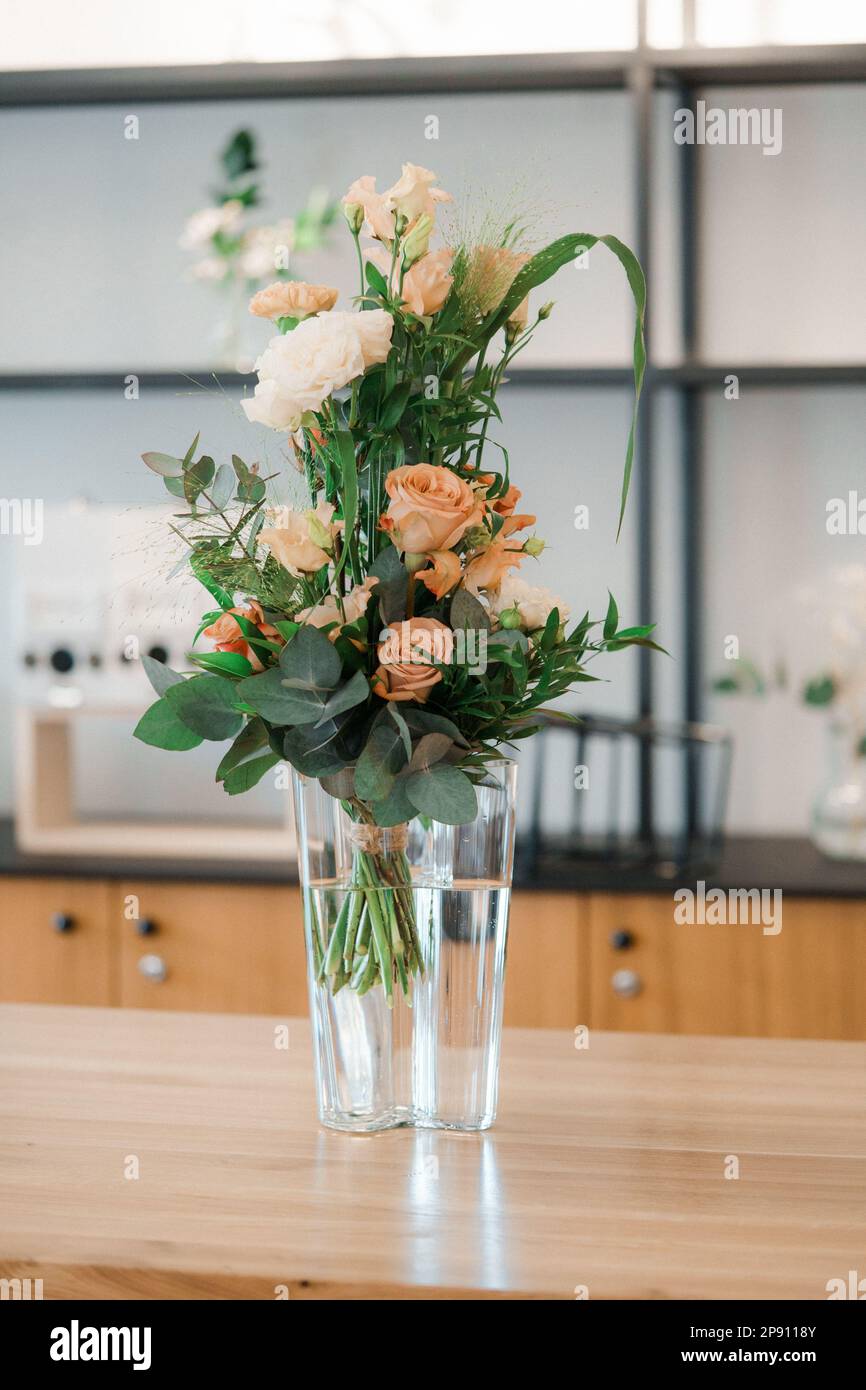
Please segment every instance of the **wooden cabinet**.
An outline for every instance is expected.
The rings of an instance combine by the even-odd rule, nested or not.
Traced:
[[[307,1014],[304,940],[300,891],[295,887],[129,882],[113,888],[117,905],[115,926],[120,940],[119,1004],[137,1007],[215,1012],[269,1013],[281,1016]]]
[[[866,1039],[866,905],[858,901],[796,898],[783,900],[782,929],[775,935],[764,935],[760,924],[684,925],[675,922],[672,895],[592,895],[589,900],[589,1019],[592,1027],[615,1030],[799,1038]]]
[[[505,1026],[524,1027],[573,1028],[586,1020],[588,977],[580,958],[585,954],[587,897],[577,894],[518,892],[512,895],[508,938],[504,1017]]]
[[[866,1039],[866,904],[857,900],[785,898],[780,933],[764,936],[760,925],[678,925],[671,894],[588,894],[521,891],[512,898],[504,1013],[506,1026],[568,1028],[583,1024],[609,1030],[776,1037]],[[0,1000],[302,1016],[308,1009],[301,899],[298,887],[204,883],[0,877]]]
[[[0,877],[0,1001],[108,1005],[115,1002],[116,951],[109,918],[109,887],[102,881],[54,878]]]

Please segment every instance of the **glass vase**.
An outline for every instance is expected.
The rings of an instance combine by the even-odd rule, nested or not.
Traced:
[[[476,787],[479,813],[470,825],[450,826],[420,818],[386,830],[362,822],[316,780],[294,773],[293,782],[301,887],[303,893],[310,1005],[320,1122],[332,1128],[365,1132],[405,1125],[479,1131],[492,1125],[496,1112],[508,917],[514,841],[516,765],[508,759],[489,764],[485,781]]]
[[[813,806],[812,837],[817,848],[828,857],[849,860],[866,860],[866,757],[863,752],[863,733],[845,721],[834,721],[829,727],[829,751],[826,780],[820,789]]]

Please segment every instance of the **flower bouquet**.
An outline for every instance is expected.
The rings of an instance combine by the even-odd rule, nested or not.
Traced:
[[[616,237],[576,233],[531,252],[512,223],[478,244],[466,239],[435,247],[437,211],[449,198],[424,168],[406,163],[396,184],[382,194],[368,175],[353,183],[341,203],[357,255],[359,286],[353,310],[339,310],[331,288],[279,280],[253,298],[251,311],[272,321],[276,329],[257,364],[258,384],[242,405],[248,418],[282,433],[306,496],[296,509],[268,506],[268,478],[236,456],[219,467],[193,443],[184,456],[143,455],[184,508],[174,525],[188,547],[188,563],[215,603],[198,632],[215,646],[189,652],[193,673],[181,674],[144,659],[159,700],[143,716],[135,736],[164,750],[232,740],[215,773],[228,795],[245,792],[285,759],[295,771],[308,935],[314,981],[331,997],[408,998],[429,967],[429,908],[418,909],[418,867],[408,852],[410,832],[429,844],[439,830],[493,823],[479,807],[501,782],[503,751],[535,732],[538,713],[589,675],[586,663],[598,653],[652,644],[650,627],[621,627],[613,597],[603,618],[572,621],[565,604],[526,577],[544,548],[510,475],[508,452],[494,437],[500,414],[497,396],[511,363],[554,307],[546,302],[530,314],[529,293],[599,241],[624,267],[636,306],[634,345],[635,411],[643,372],[644,279],[636,258]],[[302,789],[311,787],[340,820],[340,834],[312,828]],[[509,876],[513,804],[497,823],[505,877]],[[634,444],[634,417],[627,446],[620,507],[625,508]]]

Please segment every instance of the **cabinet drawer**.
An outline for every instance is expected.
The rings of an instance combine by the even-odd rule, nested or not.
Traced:
[[[100,880],[0,877],[0,1001],[106,1006],[112,1003],[115,951],[109,928],[108,884]]]
[[[587,981],[586,971],[581,968],[581,953],[585,951],[585,899],[576,894],[517,892],[511,896],[505,991],[504,1022],[506,1026],[523,1027],[573,1028],[586,1021],[585,1000]]]
[[[131,1006],[194,1011],[268,1013],[284,1016],[306,1014],[307,1002],[301,899],[297,887],[129,882],[117,886],[115,920],[120,939],[120,1003]]]
[[[590,902],[590,1021],[597,1029],[798,1038],[866,1039],[866,908],[861,902],[820,899],[783,899],[780,932],[764,935],[760,923],[682,924],[675,922],[673,895],[593,895]]]

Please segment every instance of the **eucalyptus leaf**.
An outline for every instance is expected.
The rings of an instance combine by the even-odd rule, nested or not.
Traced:
[[[406,763],[407,759],[401,731],[391,719],[380,717],[372,728],[357,764],[355,775],[356,793],[360,799],[373,802],[383,800],[390,792],[396,775]]]
[[[237,795],[250,789],[258,783],[264,775],[281,761],[274,753],[270,752],[242,763],[227,773],[223,780],[224,790],[230,795]]]
[[[271,723],[283,726],[314,724],[320,720],[327,703],[328,692],[312,690],[302,687],[287,687],[279,667],[274,667],[263,673],[250,676],[240,682],[237,688],[240,698]]]
[[[486,609],[477,598],[462,586],[453,595],[450,608],[450,625],[455,630],[490,632],[491,626],[490,619]]]
[[[286,644],[280,655],[280,668],[283,676],[291,680],[295,686],[312,691],[334,690],[340,680],[341,664],[339,656],[330,640],[313,626],[304,624]]]
[[[408,822],[416,816],[416,809],[407,796],[406,787],[407,778],[404,771],[395,778],[388,796],[373,804],[372,809],[376,824],[381,827],[390,827]]]
[[[334,717],[356,706],[366,700],[370,693],[370,687],[366,676],[360,669],[346,682],[338,688],[325,704],[320,721]]]
[[[167,689],[164,697],[177,717],[195,733],[208,740],[219,741],[235,736],[242,724],[242,716],[236,707],[236,692],[241,688],[225,678],[214,675],[200,675],[171,686]]]
[[[453,745],[452,741],[448,735],[441,733],[430,733],[423,736],[416,746],[411,757],[408,769],[410,773],[426,770],[442,759]]]
[[[339,727],[333,720],[317,729],[310,726],[292,729],[286,733],[283,744],[284,756],[298,771],[307,776],[321,777],[337,774],[352,760],[344,755],[338,744]]]
[[[210,500],[215,510],[222,513],[231,501],[235,485],[235,474],[229,465],[223,464],[218,469],[212,486],[210,490]]]
[[[202,739],[183,723],[172,710],[165,699],[161,698],[146,711],[133,732],[133,736],[146,744],[169,751],[187,751],[201,744]]]
[[[149,681],[158,696],[162,696],[170,686],[181,683],[185,677],[173,670],[164,663],[156,660],[148,655],[141,656],[141,662]]]
[[[378,599],[380,616],[385,624],[401,621],[405,616],[409,574],[402,562],[398,550],[390,543],[378,555],[370,568],[370,574],[375,576],[380,581],[373,587],[373,595]]]
[[[456,725],[449,719],[426,709],[414,708],[407,708],[403,716],[406,724],[412,732],[437,732],[446,734],[455,742],[465,749],[470,745]]]
[[[405,787],[407,796],[417,811],[445,824],[458,825],[473,822],[477,815],[477,798],[474,786],[467,776],[458,768],[445,764],[437,764],[428,770],[415,772],[407,777]]]
[[[183,471],[183,460],[158,452],[147,452],[141,455],[146,465],[153,471],[165,478],[181,478]]]
[[[319,779],[324,791],[336,800],[350,800],[354,795],[354,769],[350,766],[346,766],[336,773]]]
[[[230,771],[268,745],[269,739],[268,729],[260,718],[252,718],[246,724],[220,762],[216,774],[216,781],[222,781]]]

